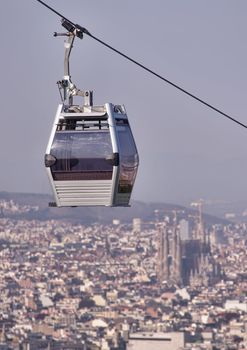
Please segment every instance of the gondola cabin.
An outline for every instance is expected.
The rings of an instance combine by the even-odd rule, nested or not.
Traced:
[[[64,111],[63,105],[59,105],[48,144],[45,157],[45,164],[53,191],[55,200],[55,205],[59,207],[68,206],[128,206],[136,175],[138,166],[138,155],[135,143],[124,106],[115,106],[107,102],[104,106],[93,107],[93,106],[84,107],[83,112],[79,113],[70,108],[69,112]]]
[[[107,103],[102,106],[94,106],[92,91],[84,91],[77,89],[71,80],[69,66],[69,58],[75,37],[83,38],[83,28],[74,26],[62,18],[62,24],[69,32],[53,35],[58,36],[66,36],[64,64],[64,78],[58,84],[62,100],[62,104],[58,107],[45,155],[45,164],[56,201],[50,205],[59,207],[90,206],[128,206],[136,175],[139,161],[135,143],[124,106]],[[76,96],[83,96],[83,106],[75,105],[72,100]]]

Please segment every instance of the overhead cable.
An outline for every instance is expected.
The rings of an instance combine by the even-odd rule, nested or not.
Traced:
[[[41,0],[35,0],[60,17],[68,22],[72,25],[77,29],[109,49],[120,55],[131,62],[153,75],[172,86],[178,90],[211,109],[235,123],[247,129],[247,125],[241,122],[235,118],[226,113],[200,98],[193,94],[159,74],[127,55],[108,44],[92,34],[85,28],[80,26],[81,25],[76,24],[54,9]]]

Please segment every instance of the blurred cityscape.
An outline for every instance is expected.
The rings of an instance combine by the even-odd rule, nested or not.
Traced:
[[[108,224],[96,223],[86,224],[60,219],[27,219],[26,215],[31,212],[34,218],[40,209],[38,205],[17,203],[14,199],[1,198],[0,206],[0,350],[37,350],[41,349],[78,350],[153,350],[220,350],[247,349],[247,261],[246,250],[247,225],[243,216],[236,220],[237,215],[228,212],[225,220],[213,220],[204,214],[204,203],[200,200],[193,203],[188,211],[182,207],[159,205],[149,220],[134,216],[130,222],[125,222],[117,216]]]

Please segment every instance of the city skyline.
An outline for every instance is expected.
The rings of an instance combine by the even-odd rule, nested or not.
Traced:
[[[144,221],[137,217],[127,224],[116,219],[110,224],[104,226],[101,222],[88,225],[53,219],[44,220],[26,219],[24,215],[29,211],[38,211],[40,207],[20,204],[14,201],[1,199],[0,234],[0,283],[1,287],[0,308],[0,348],[8,350],[62,350],[133,350],[146,349],[187,350],[233,350],[247,347],[247,307],[246,242],[247,226],[246,222],[210,224],[204,220],[201,207],[192,215],[179,208],[175,210],[156,210],[152,221]]]

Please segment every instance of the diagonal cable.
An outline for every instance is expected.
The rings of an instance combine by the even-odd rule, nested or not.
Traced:
[[[131,62],[153,75],[172,86],[178,90],[202,104],[211,109],[235,123],[247,129],[247,125],[241,122],[235,118],[219,109],[183,88],[176,84],[154,71],[120,51],[90,33],[87,29],[80,26],[80,25],[76,24],[54,9],[41,0],[35,0],[63,19],[67,21],[71,24],[77,29],[78,29],[93,39],[114,52],[120,55]]]

